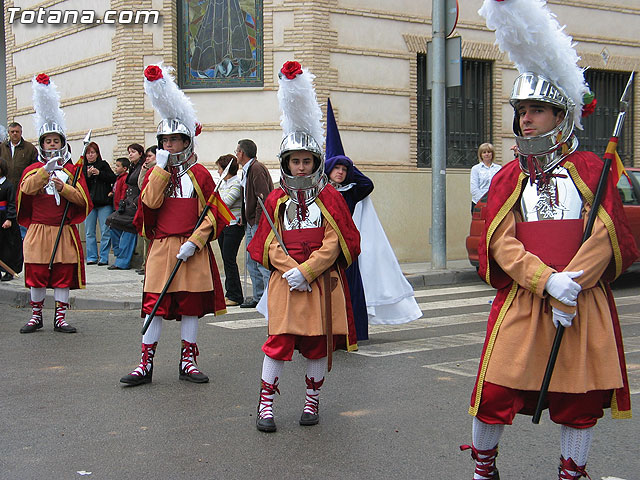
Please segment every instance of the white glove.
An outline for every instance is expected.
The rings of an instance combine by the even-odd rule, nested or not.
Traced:
[[[572,321],[575,317],[577,313],[567,313],[554,307],[552,307],[553,314],[552,319],[555,327],[557,328],[559,324],[566,328],[571,327],[572,325]]]
[[[63,158],[59,157],[55,157],[47,162],[44,166],[43,168],[44,168],[46,172],[50,173],[56,170],[61,170],[62,166],[57,162]]]
[[[167,151],[162,149],[158,149],[156,152],[156,166],[157,166],[163,169],[166,167],[170,154],[171,153]]]
[[[300,270],[296,267],[291,269],[283,274],[282,278],[286,279],[290,287],[290,291],[296,290],[303,291],[312,291],[310,286],[303,275]]]
[[[545,285],[545,290],[552,296],[567,306],[575,306],[578,293],[582,290],[581,285],[572,280],[584,274],[582,269],[578,272],[559,272],[551,274]]]
[[[181,260],[185,261],[194,254],[197,248],[196,244],[190,241],[186,241],[181,247],[179,253],[175,257]]]

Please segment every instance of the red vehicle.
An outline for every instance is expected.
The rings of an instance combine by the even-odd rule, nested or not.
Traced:
[[[630,177],[630,180],[623,175],[620,179],[617,185],[618,191],[621,197],[624,211],[627,217],[629,225],[637,245],[640,250],[640,168],[634,167],[630,167],[625,169]],[[485,221],[484,214],[484,210],[486,206],[486,194],[476,205],[473,210],[469,236],[466,239],[466,246],[470,263],[477,268],[479,264],[477,248],[483,232]]]

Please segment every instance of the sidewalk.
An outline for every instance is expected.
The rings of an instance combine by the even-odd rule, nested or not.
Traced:
[[[141,309],[142,285],[143,276],[136,273],[134,269],[124,271],[120,270],[107,270],[107,266],[87,265],[86,270],[87,288],[79,290],[72,290],[70,294],[70,308],[82,310],[137,310]],[[446,270],[432,270],[429,263],[413,263],[401,264],[402,270],[414,288],[419,288],[427,286],[451,285],[479,281],[475,268],[471,266],[467,260],[448,261]],[[0,282],[0,304],[16,307],[29,307],[29,289],[25,288],[23,274],[9,282]],[[49,309],[53,304],[53,289],[47,289],[47,297],[45,305]],[[250,284],[243,286],[245,292],[251,292]]]

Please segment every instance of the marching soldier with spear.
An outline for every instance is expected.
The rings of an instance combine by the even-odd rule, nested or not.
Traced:
[[[36,130],[39,136],[39,161],[27,167],[23,173],[17,198],[18,223],[28,228],[23,245],[25,268],[25,285],[30,288],[32,312],[32,318],[20,329],[20,333],[31,333],[43,327],[42,312],[47,287],[54,289],[55,307],[54,330],[63,333],[75,333],[77,329],[66,322],[66,311],[68,306],[70,289],[85,288],[85,276],[83,250],[76,225],[82,223],[93,207],[82,171],[83,157],[75,166],[71,161],[71,157],[65,134],[64,115],[59,106],[59,95],[54,84],[46,74],[40,74],[32,80]],[[84,147],[89,143],[88,134]]]
[[[603,408],[610,408],[614,418],[631,418],[630,400],[620,325],[609,284],[639,256],[612,177],[607,177],[610,168],[593,153],[577,151],[578,143],[572,128],[581,128],[581,117],[595,106],[570,40],[541,0],[485,0],[479,13],[487,19],[487,26],[495,31],[500,48],[507,52],[521,74],[515,80],[510,100],[514,110],[514,131],[519,155],[494,177],[489,193],[484,236],[479,247],[481,276],[498,290],[489,318],[485,343],[469,412],[473,416],[472,445],[460,447],[471,450],[476,463],[474,479],[499,479],[495,461],[504,425],[511,424],[517,412],[533,416],[554,337],[565,338],[554,347],[555,370],[538,409],[548,408],[551,421],[560,425],[560,463],[557,478],[568,480],[587,476],[586,465],[595,423],[603,416]]]
[[[209,313],[221,314],[226,312],[224,294],[216,264],[209,242],[217,237],[232,215],[217,193],[210,173],[198,160],[194,150],[194,140],[200,129],[192,103],[175,83],[168,67],[151,65],[145,69],[145,91],[162,119],[157,128],[158,149],[156,153],[156,166],[146,174],[134,223],[142,234],[151,240],[145,267],[146,271],[143,292],[142,316],[146,318],[143,330],[141,362],[133,371],[119,380],[123,383],[134,386],[152,382],[153,362],[164,319],[181,321],[181,351],[179,363],[179,379],[196,383],[206,383],[210,378],[198,369],[196,360],[199,353],[197,342],[198,319]]]

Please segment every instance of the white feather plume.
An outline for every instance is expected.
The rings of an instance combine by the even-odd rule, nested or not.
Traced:
[[[321,147],[324,143],[324,130],[322,122],[322,111],[318,103],[313,81],[315,77],[309,70],[303,68],[302,73],[292,79],[288,79],[284,75],[280,75],[279,82],[278,99],[281,111],[280,124],[283,130],[283,137],[295,131],[304,131],[308,133],[317,141]]]
[[[579,57],[576,52],[571,38],[563,31],[565,27],[559,25],[554,14],[548,9],[544,0],[485,0],[478,13],[486,19],[487,27],[496,32],[496,43],[503,52],[507,52],[510,58],[520,73],[531,72],[543,75],[562,88],[576,105],[574,112],[574,123],[577,128],[582,129],[581,120],[584,94],[590,91],[584,79],[584,70],[578,66]]]
[[[153,81],[149,81],[146,77],[144,80],[144,88],[145,92],[149,97],[153,107],[159,114],[162,119],[177,119],[187,126],[193,135],[195,136],[197,120],[195,109],[191,101],[177,85],[175,82],[173,74],[173,68],[159,63],[158,66],[162,69],[163,78]]]
[[[66,131],[65,124],[65,118],[64,113],[60,107],[60,97],[56,86],[53,81],[49,78],[49,84],[38,83],[35,76],[32,80],[32,97],[35,113],[33,116],[36,133],[38,133],[43,124],[48,123],[56,123],[64,131]]]

